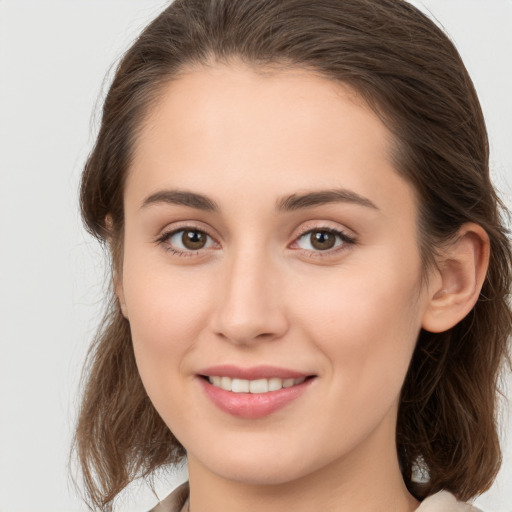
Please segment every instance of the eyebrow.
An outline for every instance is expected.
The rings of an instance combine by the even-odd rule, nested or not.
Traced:
[[[378,207],[370,200],[350,190],[344,189],[331,189],[327,190],[315,191],[302,194],[293,194],[282,199],[275,204],[278,211],[293,211],[301,209],[308,208],[325,204],[340,203],[350,203],[378,210]]]
[[[185,206],[205,211],[218,212],[220,209],[216,203],[205,195],[200,194],[187,191],[171,190],[163,190],[150,195],[143,202],[141,208],[160,203]]]
[[[276,203],[276,210],[280,212],[287,212],[314,207],[326,204],[339,203],[345,203],[354,204],[373,209],[378,210],[378,207],[370,200],[350,190],[344,189],[331,189],[327,190],[314,191],[302,194],[293,194],[280,199]],[[163,190],[152,194],[143,201],[141,208],[160,203],[184,206],[193,208],[204,211],[215,212],[219,212],[220,208],[216,202],[204,195],[188,191],[172,190]]]

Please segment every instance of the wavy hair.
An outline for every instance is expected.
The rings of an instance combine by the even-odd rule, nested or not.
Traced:
[[[489,488],[500,467],[501,457],[497,428],[499,373],[507,359],[512,319],[509,299],[512,255],[503,216],[506,212],[490,181],[488,140],[482,111],[471,80],[454,45],[439,27],[412,5],[399,0],[176,0],[149,24],[121,60],[105,101],[97,140],[84,168],[81,186],[81,209],[86,228],[112,251],[114,273],[120,271],[123,233],[123,190],[139,128],[165,85],[191,67],[238,59],[262,69],[274,66],[308,69],[332,81],[352,86],[379,116],[394,136],[394,154],[396,171],[414,187],[418,199],[420,244],[425,269],[432,264],[436,248],[453,237],[464,222],[475,222],[484,228],[490,239],[490,266],[478,301],[466,318],[444,333],[421,332],[403,387],[398,415],[396,442],[403,478],[410,492],[420,500],[443,488],[465,501]],[[149,477],[154,470],[180,462],[186,452],[159,416],[145,392],[136,367],[129,326],[113,296],[89,353],[74,447],[80,463],[89,502],[101,510],[111,510],[114,499],[125,486],[137,477]],[[421,484],[413,477],[418,467],[427,476]]]

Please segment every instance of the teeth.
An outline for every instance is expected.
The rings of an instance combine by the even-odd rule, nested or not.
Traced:
[[[260,380],[246,381],[249,382],[249,391],[252,393],[264,393],[268,392],[269,388],[269,384],[267,379],[258,379]]]
[[[285,379],[283,382],[283,387],[286,388],[292,387],[294,384],[294,379]]]
[[[232,390],[232,379],[228,377],[221,377],[220,387],[225,390],[230,391]]]
[[[232,380],[231,391],[232,391],[236,393],[248,393],[249,391],[249,382],[251,381],[240,379],[234,379]]]
[[[208,378],[209,382],[213,385],[221,388],[227,391],[231,391],[237,393],[248,393],[259,394],[291,387],[300,384],[305,381],[305,376],[297,379],[284,379],[276,378],[252,380],[241,379],[226,377],[213,376]]]
[[[268,390],[271,391],[275,391],[280,389],[283,387],[282,384],[282,379],[278,378],[270,378],[272,379],[268,379]]]

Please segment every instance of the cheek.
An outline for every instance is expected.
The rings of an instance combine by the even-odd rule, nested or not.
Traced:
[[[296,310],[307,332],[307,338],[312,339],[328,360],[332,376],[345,391],[350,391],[347,395],[378,402],[383,396],[397,394],[401,386],[409,364],[421,324],[421,301],[418,297],[418,273],[416,268],[409,269],[394,258],[379,259],[380,265],[364,266],[364,272],[358,271],[357,266],[340,270],[338,275],[304,288],[305,282],[298,286],[312,291],[296,302]]]
[[[194,279],[187,270],[177,270],[166,264],[153,263],[150,267],[139,263],[136,253],[125,260],[123,286],[135,353],[141,374],[147,373],[177,366],[185,353],[193,349],[195,343],[206,324],[212,302],[215,298],[215,289],[209,281],[204,279]]]
[[[200,287],[183,272],[173,272],[168,268],[152,268],[152,270],[137,270],[130,273],[130,266],[125,266],[126,279],[124,285],[135,357],[140,376],[147,393],[157,410],[168,425],[179,426],[181,419],[176,417],[176,411],[188,410],[190,418],[194,416],[188,395],[188,385],[191,379],[190,354],[194,352],[201,332],[204,329],[213,290],[203,282]]]

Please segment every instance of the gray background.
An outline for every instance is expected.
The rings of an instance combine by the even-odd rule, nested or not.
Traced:
[[[83,232],[77,212],[77,192],[80,170],[95,135],[99,105],[107,70],[147,22],[168,2],[161,0],[82,0],[50,1],[0,0],[0,512],[70,512],[87,510],[69,484],[68,452],[76,409],[78,380],[85,351],[97,324],[104,284],[104,259],[101,249]],[[512,0],[426,0],[416,3],[433,14],[454,39],[475,82],[485,113],[491,138],[492,166],[495,182],[510,208],[512,195]],[[510,407],[504,409],[502,427],[506,462],[494,487],[476,502],[488,512],[512,512],[512,440],[505,435],[512,425]],[[122,511],[146,511],[156,500],[152,494],[136,485],[123,496]],[[157,491],[163,495],[186,476],[182,473],[157,483]]]

